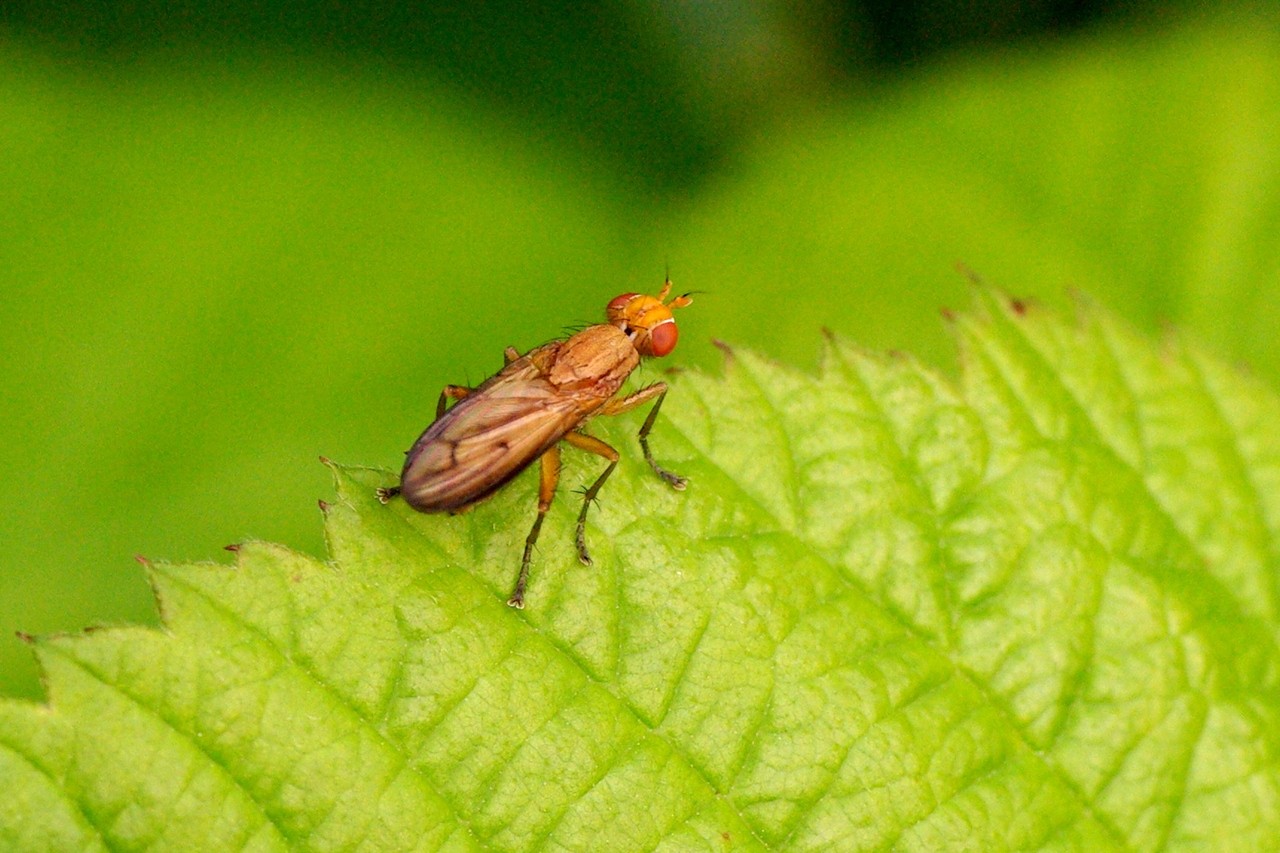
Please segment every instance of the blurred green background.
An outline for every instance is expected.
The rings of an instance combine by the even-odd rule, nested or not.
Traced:
[[[656,289],[667,267],[679,288],[703,291],[681,318],[682,342],[672,364],[714,366],[714,336],[812,368],[823,326],[875,347],[906,349],[954,370],[939,307],[968,304],[960,261],[1014,292],[1061,305],[1074,285],[1148,330],[1175,325],[1277,381],[1280,365],[1273,329],[1280,306],[1280,36],[1271,4],[1118,2],[642,2],[578,5],[249,2],[17,2],[0,11],[0,458],[0,693],[39,696],[35,666],[13,633],[156,620],[135,552],[163,559],[217,559],[226,543],[260,537],[323,554],[317,499],[331,492],[318,456],[390,467],[430,419],[441,384],[478,381],[499,366],[504,345],[527,348],[598,317],[617,292]]]

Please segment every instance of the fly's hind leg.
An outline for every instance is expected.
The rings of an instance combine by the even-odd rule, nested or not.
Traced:
[[[601,414],[609,415],[622,413],[637,407],[656,397],[656,401],[644,421],[638,435],[645,460],[656,474],[675,489],[684,490],[688,479],[660,466],[653,457],[648,442],[648,438],[668,389],[666,383],[660,382],[641,389],[623,399],[609,402],[601,410]]]
[[[580,561],[585,565],[591,565],[592,561],[585,544],[585,526],[587,514],[591,504],[595,499],[604,483],[613,471],[619,459],[619,454],[614,448],[598,438],[579,432],[570,432],[565,437],[565,441],[577,448],[594,453],[608,460],[609,464],[591,486],[586,489],[581,510],[577,521],[576,534],[576,544]]]
[[[446,385],[442,390],[437,404],[436,415],[437,420],[444,415],[446,408],[446,401],[450,399],[457,401],[464,398],[472,393],[474,389],[465,386],[451,385]]]
[[[514,590],[506,604],[518,609],[524,609],[524,599],[534,547],[538,538],[543,520],[551,505],[557,487],[560,471],[560,447],[556,445],[545,451],[541,457],[538,514],[527,537],[520,570]]]

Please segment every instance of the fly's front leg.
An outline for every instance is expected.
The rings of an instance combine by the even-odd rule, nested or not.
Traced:
[[[638,434],[640,444],[646,461],[655,473],[675,489],[684,490],[688,479],[662,467],[654,460],[648,442],[648,436],[652,428],[668,389],[666,383],[660,382],[641,389],[623,399],[609,402],[601,409],[601,413],[607,415],[617,414],[631,410],[656,397],[656,401],[650,410]]]
[[[619,458],[619,453],[604,441],[584,433],[570,432],[565,437],[565,441],[577,448],[594,453],[608,460],[609,464],[599,477],[584,493],[583,504],[578,518],[576,530],[576,544],[580,561],[585,565],[591,565],[592,561],[587,550],[585,542],[585,526],[588,509],[598,494],[603,484],[613,471]]]
[[[543,520],[551,505],[558,483],[560,471],[560,455],[559,446],[555,445],[541,455],[538,513],[534,523],[527,537],[520,570],[514,590],[507,604],[518,609],[523,609],[525,593],[534,546],[538,538]]]

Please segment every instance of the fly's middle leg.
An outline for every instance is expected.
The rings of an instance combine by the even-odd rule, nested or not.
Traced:
[[[551,505],[558,483],[560,471],[560,447],[556,445],[544,452],[540,459],[540,475],[538,513],[533,525],[527,537],[520,570],[514,590],[507,604],[518,609],[524,609],[524,599],[534,547],[538,538],[543,520]]]
[[[594,453],[608,460],[610,464],[584,493],[583,504],[578,518],[576,530],[576,544],[580,561],[585,565],[593,564],[585,543],[585,526],[587,514],[591,504],[595,499],[604,483],[617,465],[619,454],[614,448],[598,438],[579,432],[569,432],[564,439],[574,447]]]
[[[687,486],[687,479],[663,467],[656,462],[649,447],[648,438],[668,389],[665,383],[659,382],[641,389],[623,399],[609,402],[601,410],[602,414],[609,415],[621,413],[637,407],[652,399],[657,398],[640,429],[638,436],[645,460],[656,474],[675,489],[682,490]]]

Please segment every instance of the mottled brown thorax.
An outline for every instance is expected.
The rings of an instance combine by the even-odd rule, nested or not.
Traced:
[[[623,331],[612,325],[602,324],[589,327],[557,345],[540,348],[529,355],[552,385],[564,392],[582,394],[600,398],[601,404],[615,395],[630,374],[639,365],[639,356],[632,342]]]

